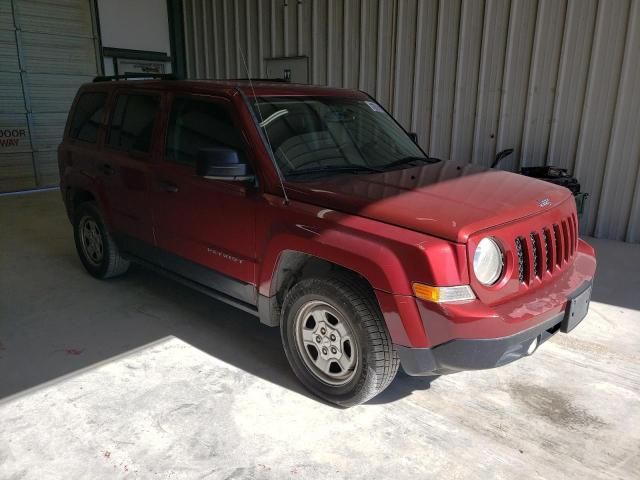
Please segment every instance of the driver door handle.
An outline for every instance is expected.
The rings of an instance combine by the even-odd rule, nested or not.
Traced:
[[[172,183],[165,181],[161,181],[160,184],[163,190],[164,190],[171,193],[175,193],[179,192],[179,190],[178,186]]]

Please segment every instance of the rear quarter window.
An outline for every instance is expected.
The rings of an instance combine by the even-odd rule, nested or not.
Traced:
[[[76,105],[71,123],[70,132],[70,137],[84,142],[93,143],[97,142],[99,130],[102,125],[103,120],[107,94],[103,92],[89,92],[81,94]]]

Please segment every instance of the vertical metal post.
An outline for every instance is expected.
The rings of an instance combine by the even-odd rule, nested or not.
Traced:
[[[181,78],[185,78],[187,70],[186,61],[185,38],[183,19],[183,13],[182,2],[175,0],[167,0],[167,6],[169,26],[172,69],[173,74]],[[220,70],[218,67],[217,74],[220,75]]]
[[[204,77],[208,79],[216,77],[211,73],[210,63],[210,45],[214,43],[210,41],[210,36],[208,24],[210,17],[207,6],[210,2],[204,1],[202,3],[203,31],[202,35],[203,41],[204,67]]]
[[[258,14],[257,18],[258,26],[258,46],[259,68],[259,78],[264,78],[265,74],[264,57],[265,57],[264,50],[264,44],[265,42],[263,36],[263,23],[262,19],[264,14],[263,8],[264,2],[258,1],[257,7],[258,9]]]
[[[303,5],[301,0],[298,0],[297,5],[297,55],[300,56],[304,55],[303,48]]]
[[[283,39],[284,57],[288,57],[290,52],[289,51],[289,27],[288,23],[289,13],[289,6],[287,0],[285,0],[282,7],[283,9],[282,13],[283,19]]]
[[[92,28],[92,34],[96,59],[96,71],[98,75],[104,75],[105,68],[104,65],[104,58],[102,50],[101,36],[98,5],[97,4],[97,0],[89,0],[91,14]]]
[[[11,0],[12,19],[14,27],[19,68],[20,72],[21,85],[25,110],[26,111],[27,127],[29,131],[29,140],[31,149],[32,161],[32,165],[36,188],[40,186],[40,177],[37,164],[36,155],[33,139],[33,125],[32,110],[29,86],[26,76],[26,67],[22,42],[22,34],[19,21],[17,19],[15,0]]]

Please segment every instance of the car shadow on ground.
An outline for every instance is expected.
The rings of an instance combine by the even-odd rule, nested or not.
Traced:
[[[6,198],[0,206],[0,214],[8,228],[0,231],[0,250],[11,254],[0,255],[0,355],[0,400],[79,372],[169,337],[175,337],[213,357],[263,379],[323,403],[304,389],[291,370],[282,348],[279,329],[261,325],[256,317],[213,299],[149,270],[133,265],[127,275],[104,281],[93,278],[84,269],[75,251],[72,230],[57,191]],[[400,376],[378,402],[399,398],[423,387],[423,380]]]
[[[327,405],[331,405],[308,392],[295,377],[288,364],[282,348],[279,329],[261,325],[257,318],[193,290],[145,268],[133,265],[126,276],[105,281],[97,280],[85,273],[73,251],[59,251],[58,268],[71,271],[78,283],[50,293],[53,304],[49,313],[37,309],[30,313],[28,321],[12,323],[10,335],[0,335],[0,378],[5,379],[0,385],[0,399],[10,396],[145,346],[163,338],[173,336],[218,359],[256,376]],[[396,379],[383,393],[367,403],[372,405],[389,403],[409,395],[414,391],[428,389],[434,377],[409,377],[400,370]]]
[[[224,362],[293,391],[311,397],[298,382],[290,369],[280,343],[279,330],[262,325],[255,317],[204,295],[163,276],[134,265],[125,276],[104,281],[95,279],[85,272],[75,252],[71,230],[65,218],[39,217],[37,223],[0,236],[2,249],[16,248],[18,242],[25,249],[12,258],[4,257],[0,265],[0,291],[4,291],[0,309],[0,400],[154,343],[158,340],[173,336]]]
[[[416,377],[407,375],[400,367],[395,380],[382,392],[377,396],[367,402],[368,405],[374,405],[387,404],[409,396],[417,391],[428,390],[433,382],[439,378],[439,376],[432,376]]]

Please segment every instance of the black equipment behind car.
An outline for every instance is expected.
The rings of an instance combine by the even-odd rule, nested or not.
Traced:
[[[569,189],[575,197],[577,209],[579,215],[583,213],[584,203],[589,194],[580,191],[581,186],[577,179],[573,176],[569,174],[567,169],[548,165],[547,166],[525,167],[521,168],[520,174],[552,183]],[[506,149],[497,154],[491,168],[496,168],[500,161],[513,153],[513,149]]]
[[[523,175],[540,179],[546,181],[568,188],[575,195],[580,193],[580,184],[576,178],[570,175],[566,169],[553,166],[543,166],[539,167],[523,167],[520,172]]]

